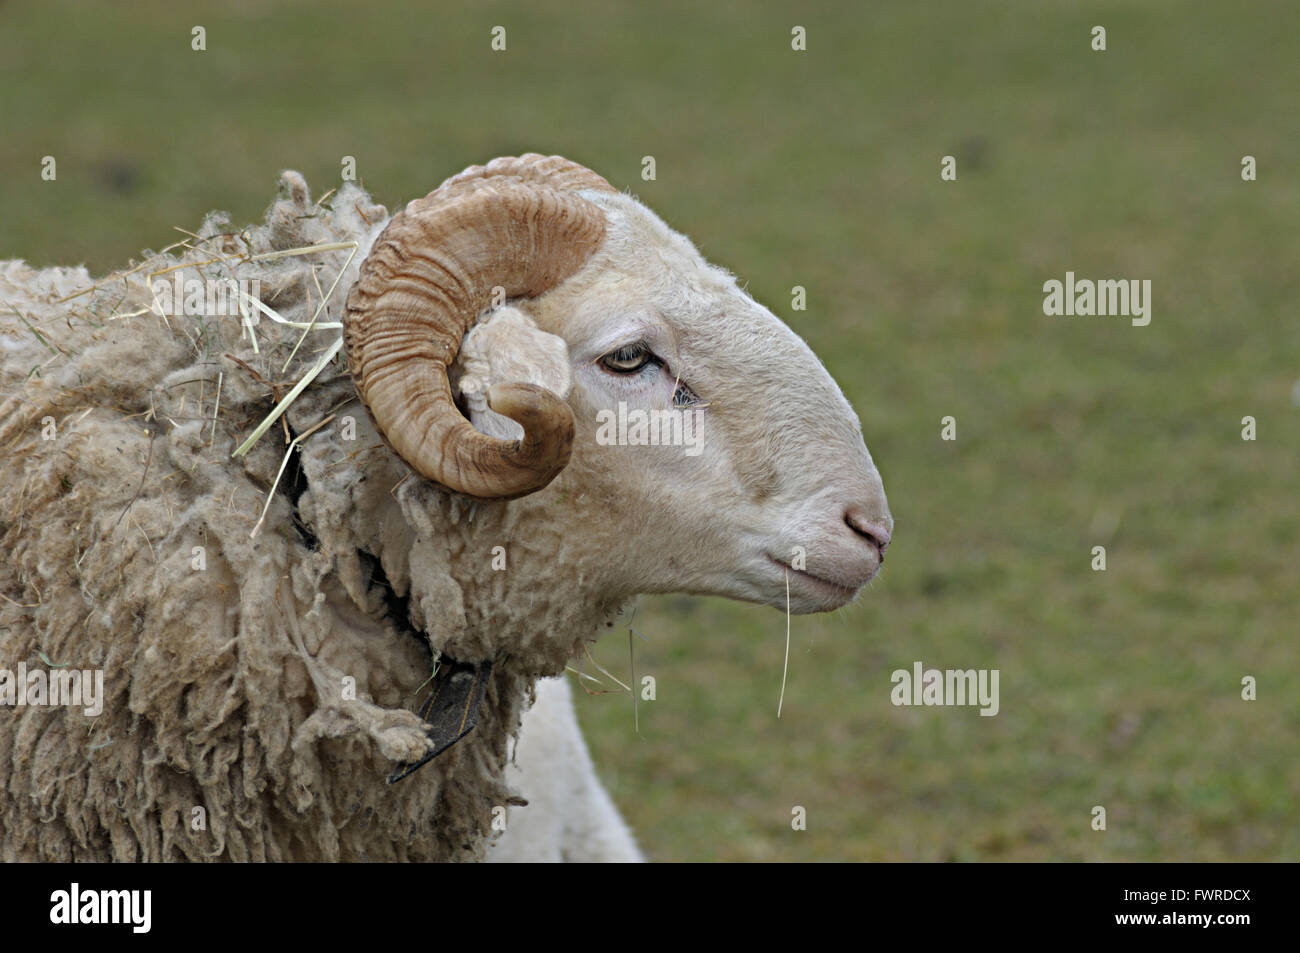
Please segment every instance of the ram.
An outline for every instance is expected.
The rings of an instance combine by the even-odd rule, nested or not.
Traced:
[[[532,154],[469,168],[391,218],[353,184],[314,204],[300,175],[286,172],[264,225],[235,233],[214,216],[190,239],[96,283],[81,269],[32,269],[20,262],[0,263],[2,375],[0,402],[0,689],[27,702],[0,713],[0,857],[6,860],[446,860],[483,858],[495,820],[508,811],[538,834],[501,845],[523,856],[583,856],[580,825],[526,821],[531,772],[577,772],[532,786],[579,787],[621,825],[594,779],[566,696],[543,703],[552,714],[518,737],[526,749],[565,734],[554,758],[520,756],[523,774],[507,776],[509,749],[540,678],[558,675],[639,593],[700,592],[814,613],[844,605],[879,571],[893,525],[855,413],[807,345],[641,204],[575,162]],[[37,673],[67,667],[104,674],[100,715],[34,695],[32,673],[17,685],[17,664]],[[696,449],[599,429],[620,409],[691,414]],[[167,283],[234,282],[240,317],[189,312],[184,293],[160,297]],[[636,852],[625,832],[611,856]]]

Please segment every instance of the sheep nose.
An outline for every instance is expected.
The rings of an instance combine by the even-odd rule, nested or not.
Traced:
[[[891,540],[892,519],[886,515],[882,518],[876,519],[869,517],[865,511],[856,507],[850,507],[846,512],[844,518],[845,523],[857,534],[876,546],[879,552],[881,561],[883,563],[885,552]]]

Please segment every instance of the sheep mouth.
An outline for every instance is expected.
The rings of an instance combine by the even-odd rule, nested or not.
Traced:
[[[769,554],[765,554],[770,561],[785,572],[790,580],[799,582],[822,593],[834,596],[846,603],[854,598],[861,587],[851,587],[805,570],[797,569]]]

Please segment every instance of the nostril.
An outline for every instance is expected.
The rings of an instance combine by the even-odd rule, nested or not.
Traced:
[[[891,534],[889,529],[879,523],[873,522],[857,511],[851,509],[845,513],[845,522],[855,533],[868,539],[877,546],[882,560],[891,539]]]

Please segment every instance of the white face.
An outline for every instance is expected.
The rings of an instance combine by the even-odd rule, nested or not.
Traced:
[[[573,459],[556,484],[576,486],[601,502],[600,519],[607,521],[611,573],[625,567],[626,585],[640,592],[686,592],[718,595],[780,607],[797,612],[825,611],[848,603],[878,571],[893,527],[883,487],[863,441],[857,417],[817,358],[787,326],[737,287],[730,275],[705,263],[690,243],[626,195],[597,195],[609,221],[605,243],[585,268],[552,292],[520,306],[535,319],[541,338],[560,337],[567,347],[568,365],[534,378],[560,392],[571,377],[568,399],[578,424]],[[510,349],[522,346],[536,357],[545,349],[515,334]]]

